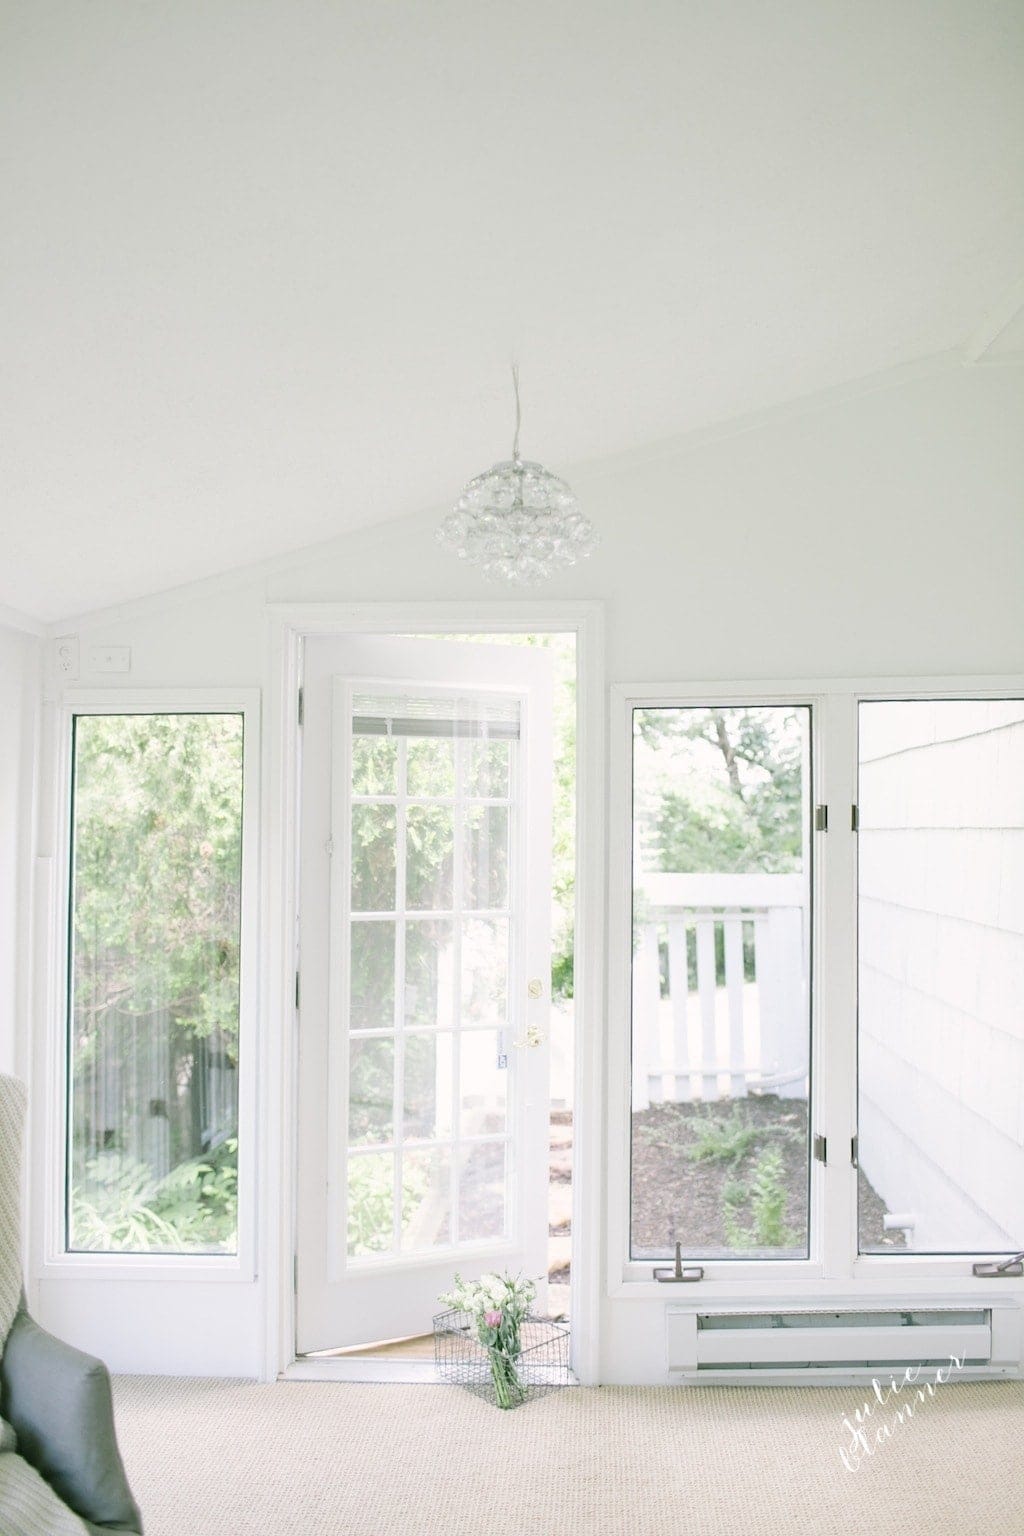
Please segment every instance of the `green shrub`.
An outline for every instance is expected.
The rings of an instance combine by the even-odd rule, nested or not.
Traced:
[[[696,1144],[690,1154],[694,1160],[737,1164],[757,1140],[759,1132],[736,1105],[727,1118],[713,1111],[709,1111],[706,1118],[695,1125]]]
[[[723,1223],[729,1247],[736,1249],[766,1248],[778,1249],[790,1246],[792,1237],[785,1223],[786,1195],[783,1180],[783,1164],[780,1151],[770,1147],[759,1156],[749,1186],[730,1180],[723,1189],[724,1212]],[[748,1203],[754,1223],[748,1228],[739,1220],[739,1208]]]

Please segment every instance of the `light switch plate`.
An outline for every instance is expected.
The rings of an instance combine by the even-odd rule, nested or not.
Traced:
[[[128,673],[131,669],[131,649],[127,646],[112,646],[94,645],[89,647],[86,654],[87,670],[93,673]]]

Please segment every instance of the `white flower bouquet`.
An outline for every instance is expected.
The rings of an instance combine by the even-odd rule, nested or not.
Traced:
[[[528,1279],[488,1273],[475,1282],[464,1281],[456,1272],[453,1290],[440,1296],[441,1302],[466,1314],[475,1326],[478,1340],[487,1351],[497,1404],[500,1408],[508,1409],[525,1400],[526,1390],[518,1375],[517,1362],[521,1353],[521,1326],[536,1295],[535,1283]]]

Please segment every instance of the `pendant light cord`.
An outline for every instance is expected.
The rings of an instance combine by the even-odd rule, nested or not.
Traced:
[[[519,442],[521,422],[521,410],[519,384],[518,364],[513,362],[511,367],[515,402],[515,427],[513,447],[513,462],[519,462]]]

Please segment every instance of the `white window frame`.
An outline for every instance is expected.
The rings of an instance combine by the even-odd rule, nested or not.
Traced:
[[[1003,1255],[858,1254],[856,1171],[849,1156],[857,1115],[857,845],[850,812],[857,800],[859,703],[878,700],[1024,697],[1024,676],[922,678],[761,680],[719,683],[641,683],[612,685],[609,871],[608,1211],[607,1282],[610,1297],[684,1304],[762,1296],[769,1298],[911,1293],[921,1296],[993,1297],[993,1283],[972,1276],[974,1261]],[[632,914],[632,788],[633,710],[639,709],[716,705],[808,704],[812,710],[811,804],[829,806],[829,831],[812,832],[811,1056],[810,1135],[824,1134],[828,1144],[827,1165],[811,1159],[810,1243],[808,1259],[700,1260],[705,1278],[691,1285],[668,1286],[653,1280],[653,1261],[629,1258]]]
[[[256,1274],[257,1153],[256,1108],[259,990],[258,936],[260,784],[260,693],[258,689],[67,690],[56,711],[51,782],[54,787],[51,870],[48,895],[49,960],[42,973],[48,978],[46,1008],[48,1019],[42,1077],[46,1089],[40,1173],[43,1232],[34,1277],[39,1280],[134,1279],[153,1282],[177,1279],[251,1283]],[[198,714],[241,714],[243,720],[242,809],[239,1004],[239,1082],[238,1240],[235,1254],[91,1253],[66,1249],[65,1208],[68,1095],[67,1034],[68,965],[73,802],[73,725],[75,717],[121,714]]]

